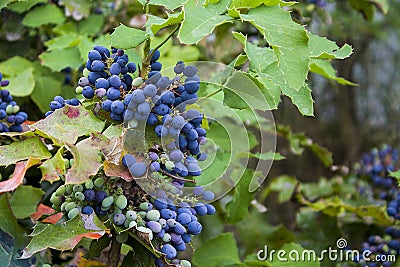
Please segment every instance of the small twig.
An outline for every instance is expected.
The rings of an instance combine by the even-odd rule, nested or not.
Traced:
[[[198,102],[211,97],[215,95],[223,90],[222,86],[221,88],[205,96],[200,98],[197,102]]]
[[[120,256],[121,255],[120,253],[122,245],[122,244],[117,241],[116,238],[116,232],[114,231],[113,230],[111,242],[111,246],[108,257],[108,266],[111,267],[117,267],[119,266]]]
[[[149,53],[150,47],[150,42],[148,38],[147,41],[146,41],[144,49],[144,54],[148,56],[142,61],[142,71],[140,76],[144,79],[147,74],[147,71],[150,64],[151,57],[152,57],[156,50],[163,46],[179,29],[180,25],[180,22],[175,29],[159,44],[154,48],[153,48],[151,53]]]
[[[171,174],[163,170],[160,170],[161,173],[165,174],[165,175],[170,177],[176,180],[178,180],[186,182],[196,183],[196,181],[192,179],[187,179],[177,176]]]

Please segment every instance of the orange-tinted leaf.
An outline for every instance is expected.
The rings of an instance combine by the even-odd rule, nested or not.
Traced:
[[[41,203],[40,203],[37,208],[37,211],[31,215],[31,218],[35,220],[37,220],[43,215],[50,215],[54,213],[56,211],[50,207],[45,205]]]
[[[105,161],[104,164],[104,171],[106,175],[110,177],[112,176],[119,177],[123,179],[128,182],[132,181],[133,179],[132,175],[130,174],[129,169],[123,166],[122,164],[118,165],[113,164],[107,161]]]
[[[41,161],[38,159],[29,158],[28,161],[18,162],[16,164],[14,172],[11,178],[5,181],[0,182],[0,193],[2,193],[15,190],[18,186],[22,184],[24,176],[27,170],[31,167],[40,163]]]
[[[62,217],[63,215],[63,213],[61,212],[54,214],[48,217],[41,221],[44,223],[56,224]]]

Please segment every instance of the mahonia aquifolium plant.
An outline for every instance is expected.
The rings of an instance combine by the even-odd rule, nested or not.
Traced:
[[[133,180],[129,182],[119,178],[108,177],[101,171],[83,184],[71,184],[61,185],[51,196],[50,200],[55,210],[63,212],[66,220],[70,220],[81,214],[95,214],[110,227],[120,229],[117,240],[122,243],[127,242],[129,230],[134,231],[149,242],[162,257],[155,257],[156,266],[174,265],[186,267],[191,266],[191,262],[179,258],[178,252],[185,251],[193,236],[201,233],[202,225],[198,220],[199,216],[215,214],[216,210],[214,206],[208,203],[214,200],[214,193],[201,186],[192,187],[190,196],[185,196],[182,190],[188,177],[201,176],[201,170],[197,161],[207,160],[207,154],[201,151],[200,146],[207,143],[206,131],[202,126],[204,116],[199,110],[187,108],[198,99],[197,92],[201,86],[196,66],[187,66],[179,60],[174,68],[175,77],[171,79],[161,74],[162,64],[158,61],[160,54],[159,50],[151,51],[150,68],[146,78],[132,78],[137,69],[136,64],[130,61],[123,49],[108,49],[102,46],[96,46],[89,53],[85,68],[76,88],[76,94],[84,96],[67,100],[57,95],[50,104],[50,111],[46,112],[46,117],[51,116],[54,111],[68,105],[76,106],[89,102],[99,117],[106,118],[114,124],[125,124],[130,129],[142,124],[152,131],[159,140],[166,138],[169,144],[158,143],[152,146],[146,151],[142,151],[140,156],[126,152],[121,158],[120,164],[127,168],[134,178],[145,178],[154,181],[151,196],[146,192]],[[73,160],[67,164],[73,165]]]

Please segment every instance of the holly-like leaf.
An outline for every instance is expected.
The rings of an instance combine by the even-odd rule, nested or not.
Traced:
[[[12,3],[7,6],[7,9],[18,13],[22,13],[27,11],[33,7],[34,6],[40,3],[45,3],[48,1],[44,0],[33,0],[29,1],[20,1]]]
[[[356,84],[351,82],[341,77],[337,77],[336,75],[336,71],[328,60],[316,59],[312,59],[310,65],[310,71],[323,76],[329,79],[334,80],[341,84],[345,85],[349,85],[354,86],[358,84]]]
[[[260,5],[273,6],[280,5],[278,4],[282,1],[278,0],[232,0],[230,7],[239,9],[242,8],[254,8],[260,6]]]
[[[125,180],[126,181],[132,181],[133,178],[129,171],[130,170],[121,164],[116,165],[107,161],[105,161],[104,164],[104,171],[106,175],[106,176],[113,177],[119,177]]]
[[[40,188],[36,188],[29,186],[22,185],[18,187],[12,195],[10,202],[12,211],[17,219],[21,219],[29,217],[32,214],[36,212],[36,208],[42,197],[44,193]]]
[[[79,184],[89,180],[91,175],[95,175],[98,171],[102,165],[101,162],[101,152],[99,147],[95,146],[89,138],[80,141],[77,145],[67,144],[66,146],[68,150],[72,153],[74,159],[74,163],[65,176],[65,184]]]
[[[120,137],[123,133],[123,125],[115,125],[113,124],[108,127],[107,128],[102,134],[103,135],[108,139],[111,139]]]
[[[183,20],[184,16],[182,12],[178,13],[170,14],[168,14],[168,18],[166,19],[151,15],[148,16],[148,19],[145,26],[151,30],[152,34],[156,34],[157,32],[163,28],[173,25],[177,24]]]
[[[298,90],[297,90],[291,87],[283,87],[282,89],[282,93],[290,98],[292,102],[298,109],[301,114],[307,116],[313,116],[314,114],[313,101],[311,93],[311,90],[307,84],[305,84]]]
[[[189,0],[184,6],[184,19],[178,35],[178,37],[182,43],[188,44],[192,44],[197,43],[204,37],[212,32],[216,26],[217,26],[230,21],[231,17],[227,15],[222,15],[210,5],[208,7],[204,7],[199,1]]]
[[[69,67],[73,69],[78,69],[82,64],[79,49],[76,47],[70,47],[68,48],[62,48],[54,49],[50,51],[42,53],[39,57],[44,65],[48,67],[52,70],[58,72],[65,68]]]
[[[123,49],[128,49],[137,47],[139,45],[150,37],[150,35],[144,31],[134,28],[129,27],[122,24],[121,25],[117,27],[111,35],[111,42],[112,46],[117,47]]]
[[[289,12],[284,10],[278,6],[259,6],[258,8],[252,9],[246,14],[241,15],[242,19],[251,23],[260,30],[267,42],[274,50],[279,62],[279,67],[281,70],[287,85],[297,90],[303,87],[308,73],[309,58],[308,37],[304,27],[296,23],[292,20]]]
[[[29,158],[29,160],[27,161],[21,162],[17,162],[13,173],[11,178],[5,181],[0,182],[0,193],[2,193],[15,190],[16,188],[22,184],[26,171],[31,167],[40,163],[40,159]]]
[[[241,263],[240,258],[239,260],[238,250],[235,239],[232,233],[224,233],[211,239],[204,243],[198,248],[196,250],[193,257],[193,262],[196,266],[201,267],[214,267],[221,266],[240,265]]]
[[[27,13],[22,22],[23,25],[30,27],[38,27],[45,24],[59,24],[64,22],[65,18],[63,12],[55,5],[43,5],[41,6],[35,7],[35,8],[28,13]]]
[[[96,216],[94,222],[99,230],[85,229],[84,222],[80,215],[67,222],[53,225],[51,224],[39,224],[41,229],[35,232],[36,227],[35,227],[32,240],[24,250],[21,259],[29,258],[36,253],[48,248],[52,248],[60,251],[72,249],[79,243],[82,238],[98,239],[104,235],[106,228]]]
[[[349,57],[353,52],[352,47],[346,44],[340,48],[336,43],[330,40],[325,37],[321,37],[308,32],[309,39],[309,43],[310,55],[312,58],[329,59],[343,59]]]
[[[52,158],[47,160],[39,167],[42,173],[42,181],[48,181],[51,183],[60,180],[60,176],[64,175],[66,166],[65,165],[65,160],[62,155],[64,150],[64,149],[62,146]]]
[[[143,6],[147,4],[154,5],[163,6],[167,8],[168,9],[173,10],[181,6],[189,0],[152,0],[147,2],[146,0],[139,0],[139,1]]]
[[[105,157],[108,162],[112,164],[119,165],[121,160],[122,153],[124,149],[124,137],[121,135],[115,138],[109,139],[104,136],[105,135],[96,134],[92,135],[91,139],[90,139],[93,145],[100,148]]]
[[[224,104],[228,106],[233,108],[244,109],[249,107],[253,109],[267,110],[269,107],[264,96],[258,86],[243,72],[237,71],[231,76],[223,87],[224,93]]]
[[[77,141],[78,137],[88,135],[91,133],[98,133],[102,131],[105,125],[105,122],[100,120],[84,108],[80,106],[72,106],[66,105],[63,109],[58,109],[52,114],[44,119],[30,126],[32,130],[39,130],[51,137],[69,144],[73,144]]]
[[[16,163],[16,162],[28,159],[29,158],[42,160],[40,159],[47,159],[51,157],[51,153],[50,153],[45,145],[41,140],[41,139],[37,137],[29,138],[21,141],[14,142],[9,145],[0,146],[0,166],[5,166]]]
[[[55,210],[50,207],[43,204],[44,203],[39,203],[39,204],[36,208],[36,212],[35,212],[29,216],[33,219],[36,220],[38,220],[41,216],[46,215],[50,215],[56,212],[55,211]]]

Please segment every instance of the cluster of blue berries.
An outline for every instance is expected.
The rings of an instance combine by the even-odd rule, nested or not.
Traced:
[[[373,202],[382,203],[382,201],[387,204],[387,214],[395,219],[395,222],[400,219],[400,192],[396,180],[388,174],[398,169],[398,150],[386,145],[380,149],[374,148],[369,153],[365,153],[362,157],[361,163],[358,172],[359,175],[366,176],[372,185],[372,189],[366,191],[372,191],[371,198]],[[363,250],[368,250],[372,252],[371,258],[372,262],[364,262],[361,258],[358,262],[362,266],[375,267],[382,266],[386,267],[393,266],[394,262],[390,260],[390,256],[397,257],[400,253],[400,228],[394,226],[384,228],[384,235],[380,236],[378,235],[370,236],[367,241],[363,243]],[[373,259],[379,254],[379,262]]]
[[[9,85],[9,81],[4,79],[2,74],[0,71],[0,132],[22,132],[23,130],[22,124],[26,121],[28,117],[27,113],[20,111],[20,108],[16,102],[14,101],[12,96],[9,91],[4,89],[2,91],[1,88]]]

